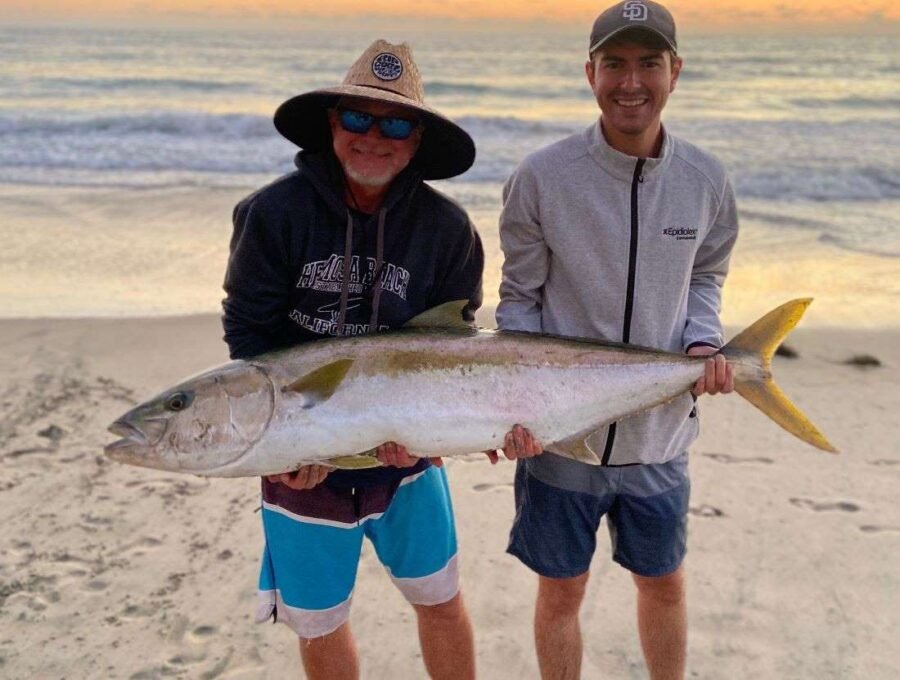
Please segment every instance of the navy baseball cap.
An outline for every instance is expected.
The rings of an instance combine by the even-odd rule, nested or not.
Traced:
[[[592,55],[610,39],[627,31],[636,30],[643,30],[659,36],[677,54],[676,28],[673,16],[664,6],[651,0],[627,0],[610,7],[598,16],[593,25],[589,46],[589,55]]]

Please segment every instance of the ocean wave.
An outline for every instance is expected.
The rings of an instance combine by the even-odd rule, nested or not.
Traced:
[[[5,168],[4,177],[27,168],[32,170],[22,174],[41,184],[44,170],[94,170],[100,172],[191,172],[221,175],[289,171],[295,148],[277,134],[269,115],[237,114],[183,113],[160,111],[136,115],[16,117],[0,115],[0,168]],[[764,199],[824,201],[874,201],[900,198],[900,174],[889,141],[894,125],[873,122],[862,137],[859,126],[765,122],[748,124],[728,121],[673,125],[672,129],[720,156],[731,172],[739,196]],[[465,175],[466,181],[478,183],[503,183],[527,154],[585,128],[586,121],[531,120],[509,116],[469,116],[458,117],[456,121],[474,137],[478,151],[475,166]]]
[[[160,112],[135,115],[85,116],[58,118],[0,116],[0,135],[81,135],[90,134],[107,135],[111,138],[118,136],[131,136],[143,134],[159,134],[177,137],[195,138],[199,136],[229,139],[243,139],[249,137],[268,137],[276,134],[271,117],[246,114],[216,114]]]
[[[462,116],[455,121],[474,136],[485,138],[498,134],[509,135],[567,135],[586,126],[583,122],[572,122],[537,120],[517,118],[512,116]]]
[[[226,91],[251,91],[256,86],[252,83],[240,81],[224,82],[178,78],[51,78],[37,79],[30,81],[30,85],[36,88],[49,88],[55,92],[57,88],[76,88],[80,90],[100,90],[104,92],[114,90],[164,90],[171,89],[187,91],[209,92]]]
[[[541,99],[590,99],[591,95],[590,90],[579,81],[567,86],[566,84],[550,86],[546,83],[541,83],[539,90],[533,87],[515,87],[499,84],[490,84],[462,81],[449,81],[435,80],[425,84],[426,97],[436,97],[470,95],[480,97],[495,96],[532,101],[538,93]]]
[[[706,81],[715,79],[716,75],[712,72],[701,69],[691,68],[684,68],[679,75],[679,81]]]
[[[820,167],[802,166],[786,167],[782,169],[758,169],[754,170],[738,169],[733,172],[736,193],[738,197],[775,200],[824,202],[829,201],[876,201],[900,199],[900,185],[893,170],[886,167],[870,165],[854,166],[829,165]]]
[[[812,98],[798,98],[789,100],[794,106],[812,109],[835,108],[856,110],[881,109],[896,111],[900,108],[900,97],[864,97],[849,96],[837,98],[818,97]]]
[[[0,116],[0,135],[74,135],[97,134],[113,137],[157,134],[186,138],[209,137],[244,140],[248,137],[278,137],[270,115],[155,112],[136,115],[87,116],[59,118]],[[540,135],[567,134],[584,125],[504,117],[461,116],[456,121],[473,136],[487,137],[491,135]]]
[[[431,81],[425,84],[425,90],[426,96],[439,96],[445,94],[482,94],[503,89],[496,86],[465,82]]]

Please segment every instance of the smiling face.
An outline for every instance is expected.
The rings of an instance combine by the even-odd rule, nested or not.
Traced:
[[[637,145],[655,144],[661,128],[661,115],[670,93],[674,91],[682,63],[681,59],[672,55],[668,50],[645,46],[634,42],[627,42],[601,47],[585,65],[587,77],[602,112],[603,127],[610,143],[613,147],[628,153]]]
[[[364,187],[385,187],[405,169],[416,153],[422,136],[422,126],[418,124],[410,137],[404,140],[389,139],[383,135],[376,121],[366,133],[351,133],[342,127],[337,110],[330,110],[328,114],[333,140],[333,150],[350,181]],[[415,120],[415,112],[406,107],[361,99],[341,99],[340,108],[364,112],[377,117],[396,117]]]

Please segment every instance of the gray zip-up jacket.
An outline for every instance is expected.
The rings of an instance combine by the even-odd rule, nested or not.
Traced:
[[[500,224],[501,243],[505,256],[497,317],[499,328],[602,339],[682,352],[699,343],[719,347],[724,341],[719,315],[721,292],[738,229],[735,196],[723,166],[713,156],[666,132],[659,158],[638,159],[618,152],[607,143],[598,124],[528,156],[506,184]],[[604,428],[590,439],[606,465],[665,462],[685,451],[698,434],[697,418],[692,418],[693,399],[688,393],[669,403]],[[529,469],[546,482],[572,488],[581,486],[563,478],[584,474],[584,466],[546,453],[529,461]]]

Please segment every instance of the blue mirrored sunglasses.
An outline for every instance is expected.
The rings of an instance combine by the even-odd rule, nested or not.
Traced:
[[[364,112],[342,108],[339,112],[339,118],[342,128],[349,132],[357,134],[365,134],[370,130],[373,124],[377,122],[381,133],[384,137],[394,140],[404,140],[408,139],[417,125],[416,121],[395,117],[380,117]]]

